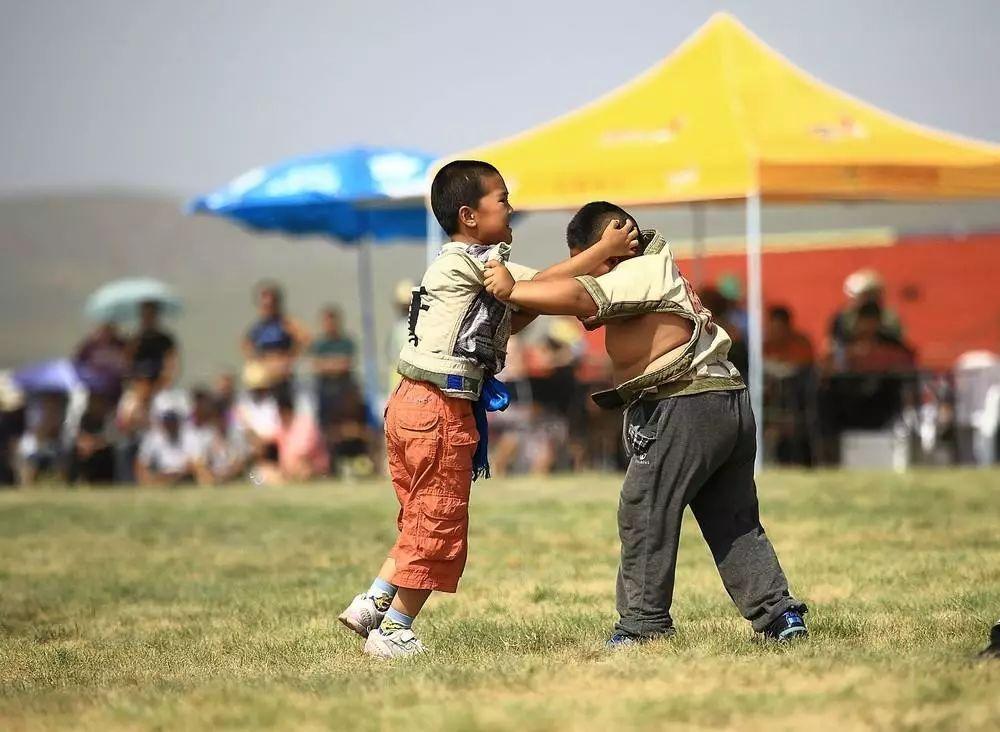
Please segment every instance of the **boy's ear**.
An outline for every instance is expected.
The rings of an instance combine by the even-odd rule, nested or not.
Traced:
[[[474,228],[477,226],[476,219],[476,211],[467,205],[462,205],[458,211],[458,222],[470,228]]]

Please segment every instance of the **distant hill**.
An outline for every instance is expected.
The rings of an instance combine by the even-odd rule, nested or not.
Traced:
[[[50,196],[0,200],[0,368],[68,354],[90,326],[81,314],[86,296],[106,281],[127,276],[153,276],[172,284],[185,301],[185,313],[167,322],[182,344],[185,383],[208,378],[222,368],[233,368],[240,363],[238,341],[255,313],[250,299],[252,284],[266,276],[284,284],[290,312],[315,328],[317,309],[327,302],[342,306],[351,329],[358,332],[359,318],[355,252],[319,239],[294,240],[251,234],[223,221],[202,217],[187,217],[180,211],[181,201],[150,196],[96,195],[92,196]],[[383,333],[392,317],[390,299],[395,281],[403,277],[420,277],[425,257],[422,246],[396,244],[378,247],[375,255],[376,291],[383,294],[377,314]]]
[[[314,328],[318,308],[329,301],[342,306],[350,330],[359,335],[360,325],[355,253],[317,238],[297,240],[252,234],[219,219],[183,216],[180,199],[164,196],[98,192],[90,194],[21,196],[0,201],[0,368],[68,354],[90,327],[80,312],[88,294],[108,280],[128,276],[151,275],[172,284],[185,300],[185,313],[168,324],[181,339],[185,383],[207,379],[222,369],[239,366],[238,340],[254,316],[250,293],[253,283],[267,276],[285,284],[290,312]],[[882,226],[911,231],[1000,229],[1000,206],[986,204],[878,206],[855,204],[818,207],[767,207],[764,227],[771,232]],[[422,242],[378,246],[375,253],[378,340],[381,345],[393,317],[391,300],[395,282],[404,277],[420,279],[425,261]],[[563,234],[569,213],[525,216],[516,223],[516,260],[540,267],[566,255]],[[674,240],[688,239],[691,229],[690,210],[684,207],[667,210],[634,210],[642,225],[660,227]],[[733,234],[742,231],[743,207],[739,204],[711,208],[706,222],[709,235]]]

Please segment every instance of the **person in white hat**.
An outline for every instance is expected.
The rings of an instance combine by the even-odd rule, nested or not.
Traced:
[[[873,303],[879,307],[881,321],[879,329],[879,337],[903,343],[903,329],[897,314],[884,305],[884,283],[878,272],[868,268],[853,272],[845,278],[843,288],[848,301],[842,309],[835,314],[831,321],[829,330],[833,352],[843,349],[854,337],[859,312],[864,306]]]

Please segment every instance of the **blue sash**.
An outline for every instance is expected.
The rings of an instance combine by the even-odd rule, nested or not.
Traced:
[[[480,397],[473,405],[473,410],[479,435],[479,441],[473,459],[473,481],[484,476],[487,480],[490,476],[490,468],[488,460],[488,429],[487,412],[504,411],[510,404],[510,395],[505,385],[491,375],[484,383]]]

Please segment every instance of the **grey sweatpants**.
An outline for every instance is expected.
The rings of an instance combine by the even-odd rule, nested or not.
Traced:
[[[747,389],[678,396],[656,401],[638,401],[626,411],[624,434],[630,461],[621,494],[618,516],[622,555],[617,584],[618,630],[637,636],[654,636],[670,631],[673,625],[670,613],[681,523],[685,507],[690,505],[712,553],[726,590],[744,617],[760,632],[788,609],[804,609],[804,605],[790,596],[788,585],[771,544],[760,523],[753,471],[756,448],[755,426]]]

